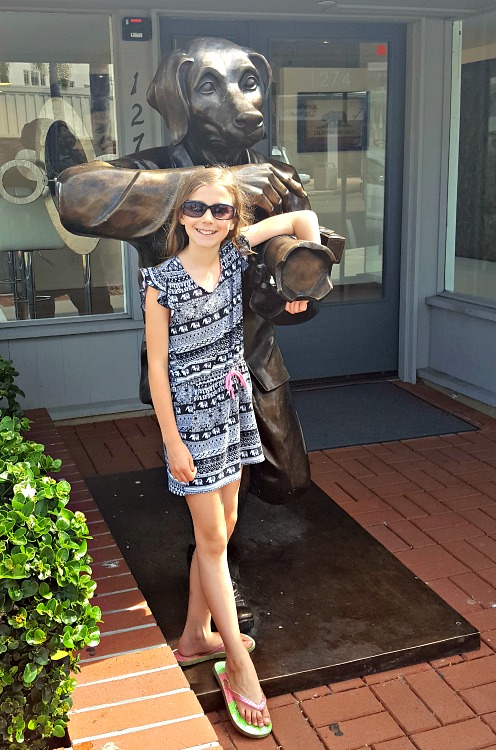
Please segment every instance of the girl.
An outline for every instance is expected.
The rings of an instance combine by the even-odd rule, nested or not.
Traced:
[[[238,495],[242,465],[261,462],[264,458],[252,407],[250,377],[243,355],[243,334],[241,277],[251,248],[281,233],[320,243],[317,216],[309,210],[278,215],[251,226],[245,198],[233,172],[224,167],[197,169],[180,184],[168,236],[168,259],[157,267],[142,269],[150,389],[163,440],[170,492],[185,496],[192,517],[196,546],[190,569],[190,584],[187,620],[175,655],[182,666],[224,656],[226,660],[215,664],[215,675],[221,687],[232,722],[245,735],[261,738],[272,732],[269,713],[249,651],[256,646],[252,638],[241,638],[227,559],[227,544],[236,523]],[[285,306],[290,313],[306,310],[307,301],[297,301]],[[219,632],[210,630],[212,616]]]

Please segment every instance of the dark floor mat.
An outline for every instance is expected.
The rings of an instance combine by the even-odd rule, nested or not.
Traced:
[[[253,607],[256,622],[252,634],[258,642],[253,657],[266,694],[272,696],[476,649],[479,644],[478,632],[401,563],[314,484],[303,498],[285,506],[270,506],[250,496],[238,522],[243,544],[239,562],[243,592]],[[164,469],[89,478],[86,482],[167,640],[173,644],[181,633],[186,611],[188,588],[186,549],[192,539],[189,515],[184,500],[167,493]],[[223,704],[213,675],[211,661],[185,671],[205,710],[217,709]]]
[[[321,450],[347,446],[377,443],[461,432],[476,429],[473,425],[424,401],[390,382],[382,381],[320,388],[294,389],[293,396],[300,419],[308,450]]]

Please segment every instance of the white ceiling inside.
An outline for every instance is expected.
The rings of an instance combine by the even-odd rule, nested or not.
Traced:
[[[496,0],[405,0],[337,0],[335,7],[328,7],[324,9],[318,0],[248,0],[200,0],[110,0],[0,0],[0,9],[18,10],[27,9],[39,11],[43,9],[76,11],[81,12],[116,10],[142,13],[151,9],[177,16],[192,15],[200,12],[211,16],[220,15],[224,18],[231,17],[295,17],[318,20],[324,16],[328,18],[359,20],[375,19],[394,20],[406,20],[421,16],[458,18],[496,8]]]

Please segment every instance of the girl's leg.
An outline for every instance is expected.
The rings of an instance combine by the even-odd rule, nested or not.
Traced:
[[[186,496],[194,524],[199,581],[208,607],[215,621],[225,646],[227,655],[226,670],[233,689],[256,703],[261,702],[262,692],[253,663],[241,639],[227,557],[228,528],[234,525],[236,515],[239,481],[225,486],[216,492]],[[252,708],[241,702],[237,702],[240,713],[248,723],[260,726],[270,723],[269,713],[267,709],[262,712]]]
[[[212,616],[203,592],[199,573],[197,552],[195,548],[190,567],[188,611],[185,626],[178,644],[178,649],[181,655],[186,656],[207,652],[217,647],[223,641],[220,633],[211,631],[211,622]],[[236,503],[227,508],[224,503],[224,517],[228,538],[232,535],[237,520]],[[204,498],[208,497],[210,493],[201,495]],[[248,639],[241,636],[245,644]]]

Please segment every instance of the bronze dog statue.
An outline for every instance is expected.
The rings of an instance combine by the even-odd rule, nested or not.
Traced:
[[[226,40],[198,38],[163,59],[148,90],[147,100],[165,119],[171,138],[170,146],[153,148],[118,159],[112,163],[94,162],[67,170],[59,176],[58,203],[62,221],[71,232],[114,237],[128,241],[137,248],[142,266],[155,265],[164,256],[166,235],[164,227],[181,175],[194,166],[224,163],[236,169],[251,196],[257,218],[275,213],[310,207],[294,167],[260,155],[251,147],[265,136],[262,107],[271,79],[270,65],[262,55]],[[305,492],[310,480],[309,465],[301,429],[293,405],[288,383],[289,376],[276,341],[272,324],[298,323],[311,317],[317,312],[311,302],[307,312],[294,317],[283,311],[285,302],[300,298],[321,299],[330,289],[330,269],[341,257],[344,241],[332,232],[323,235],[324,246],[307,243],[300,260],[286,238],[275,238],[253,258],[244,280],[245,357],[253,377],[253,401],[266,458],[262,464],[251,466],[250,489],[269,503],[282,503]],[[144,352],[140,395],[144,402],[149,402]],[[289,256],[291,260],[285,277],[284,264]]]
[[[176,50],[162,60],[147,93],[148,102],[164,117],[171,140],[168,156],[179,166],[220,163],[243,164],[251,162],[247,150],[262,139],[265,134],[262,106],[271,82],[271,70],[266,59],[258,53],[219,39],[193,39],[185,49]]]

